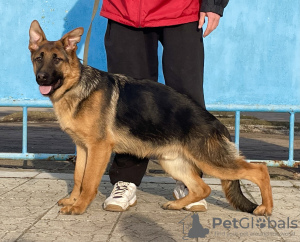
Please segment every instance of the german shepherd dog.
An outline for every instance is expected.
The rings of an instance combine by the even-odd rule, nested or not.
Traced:
[[[262,164],[253,164],[246,162],[236,149],[234,144],[230,142],[230,136],[226,128],[210,113],[185,96],[164,85],[148,80],[137,80],[124,75],[107,73],[88,66],[82,65],[76,54],[77,44],[81,39],[83,28],[77,28],[66,34],[58,41],[47,41],[44,33],[37,21],[32,21],[29,32],[30,37],[29,48],[34,71],[40,92],[51,100],[61,128],[70,135],[76,145],[77,151],[77,157],[74,178],[74,187],[69,197],[60,200],[58,204],[64,207],[59,211],[63,214],[83,214],[91,201],[95,198],[100,181],[110,159],[112,152],[132,154],[138,157],[156,157],[165,171],[169,173],[174,179],[182,181],[187,187],[189,192],[186,197],[165,203],[162,207],[166,209],[179,210],[189,204],[205,198],[210,195],[211,189],[198,175],[201,171],[207,174],[221,179],[223,189],[228,200],[233,207],[257,215],[271,215],[273,204],[269,173],[266,166]],[[258,206],[247,199],[243,194],[240,187],[239,179],[247,179],[258,185],[262,196],[262,204]]]

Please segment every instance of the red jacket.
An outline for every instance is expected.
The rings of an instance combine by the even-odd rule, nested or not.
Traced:
[[[100,14],[100,15],[104,17],[115,21],[123,24],[135,27],[152,27],[167,26],[181,24],[196,21],[200,20],[199,19],[200,4],[202,0],[103,0],[102,8]]]

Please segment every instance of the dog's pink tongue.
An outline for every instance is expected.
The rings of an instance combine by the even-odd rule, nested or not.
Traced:
[[[51,86],[39,86],[40,93],[43,95],[45,95],[49,94],[52,90],[53,87]]]

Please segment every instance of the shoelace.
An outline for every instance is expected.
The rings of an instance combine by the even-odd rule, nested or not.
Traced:
[[[124,191],[128,190],[128,187],[129,183],[124,182],[120,183],[120,182],[116,184],[112,192],[113,194],[113,198],[122,198],[124,193],[126,192]]]

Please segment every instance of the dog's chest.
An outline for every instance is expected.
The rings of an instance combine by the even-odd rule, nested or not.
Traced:
[[[78,144],[85,143],[85,139],[87,134],[84,132],[82,132],[82,127],[83,129],[84,124],[80,125],[72,116],[73,115],[67,112],[65,112],[61,115],[57,115],[58,119],[61,129],[69,135],[75,144]]]
[[[71,106],[66,104],[67,103],[60,103],[58,104],[53,104],[54,110],[61,128],[64,131],[68,133],[73,130],[76,125],[76,121],[73,116],[74,112],[74,110]]]
[[[74,124],[74,120],[72,116],[72,114],[69,110],[55,109],[55,113],[59,122],[61,129],[66,132],[67,130],[72,129],[73,129]]]
[[[72,106],[68,105],[54,105],[54,109],[60,125],[61,129],[69,135],[76,144],[83,144],[93,142],[100,139],[103,135],[99,128],[99,123],[97,115],[93,115],[89,112],[84,112],[80,114],[76,113],[76,105]],[[92,113],[95,114],[95,112]]]

